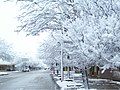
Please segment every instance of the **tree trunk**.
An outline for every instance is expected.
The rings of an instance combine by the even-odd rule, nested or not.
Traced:
[[[85,66],[82,73],[83,78],[83,82],[86,90],[90,89],[89,88],[88,78],[87,69]]]

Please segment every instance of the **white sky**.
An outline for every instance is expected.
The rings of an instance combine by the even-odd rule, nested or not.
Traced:
[[[36,57],[37,51],[38,45],[39,47],[39,42],[42,42],[43,41],[43,37],[44,39],[47,35],[47,33],[42,34],[39,36],[35,36],[25,37],[25,33],[22,33],[18,34],[14,32],[14,31],[16,24],[16,19],[14,18],[16,15],[18,10],[17,9],[15,6],[15,5],[16,4],[11,2],[7,3],[4,4],[0,2],[0,38],[4,39],[8,42],[12,43],[13,45],[14,50],[18,52],[18,53],[22,55],[26,54],[31,57]]]

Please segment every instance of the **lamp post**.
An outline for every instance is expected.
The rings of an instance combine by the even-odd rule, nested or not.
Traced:
[[[65,29],[62,29],[61,36],[61,40],[60,45],[61,43],[61,83],[64,79],[64,75],[63,68],[63,36],[64,32],[63,34],[64,30]]]
[[[64,75],[63,68],[63,54],[62,43],[61,46],[61,83],[64,79]]]

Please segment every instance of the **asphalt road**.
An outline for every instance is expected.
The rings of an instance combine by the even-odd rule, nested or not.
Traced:
[[[59,88],[54,82],[51,78],[50,73],[51,72],[47,71],[41,70],[42,71],[38,71],[22,72],[15,72],[11,73],[8,75],[0,76],[0,90],[60,90]]]

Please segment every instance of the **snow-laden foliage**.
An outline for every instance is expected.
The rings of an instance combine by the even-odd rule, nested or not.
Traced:
[[[100,64],[100,63],[104,64],[109,63],[111,64],[114,57],[120,53],[120,39],[119,41],[120,35],[120,25],[119,27],[120,21],[120,0],[35,0],[32,2],[18,2],[18,4],[23,4],[21,7],[21,13],[19,17],[18,18],[20,22],[19,26],[18,27],[18,32],[23,31],[27,32],[27,35],[37,35],[42,31],[48,31],[48,30],[52,31],[52,34],[57,43],[58,41],[66,39],[71,40],[74,44],[70,46],[74,50],[70,50],[70,48],[66,47],[65,50],[71,56],[76,57],[71,60],[80,64],[80,62],[87,64]],[[47,45],[46,48],[46,52],[48,52],[45,57],[49,56],[51,57],[52,55],[52,59],[50,59],[50,61],[54,58],[56,57],[56,53],[54,49],[53,49],[56,45],[52,43]],[[62,38],[60,34],[61,33],[62,33]],[[56,32],[61,32],[58,34]],[[64,38],[64,34],[66,38]]]
[[[12,61],[14,57],[12,50],[12,47],[3,40],[0,39],[0,58],[6,61]]]
[[[61,50],[60,52],[61,47],[60,49],[60,43],[55,41],[52,37],[53,36],[49,36],[49,38],[52,38],[48,40],[50,41],[45,41],[40,47],[38,52],[40,53],[39,57],[40,59],[44,59],[44,63],[48,64],[49,65],[57,63],[60,63],[60,56]]]

